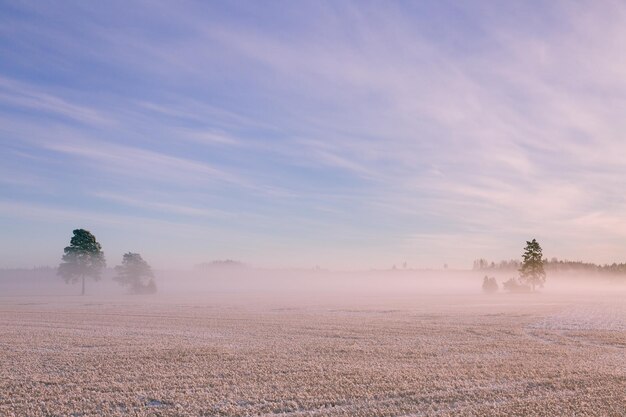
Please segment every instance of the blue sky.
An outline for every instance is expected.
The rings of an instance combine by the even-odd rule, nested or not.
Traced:
[[[406,261],[411,267],[469,267],[474,258],[519,258],[526,239],[538,238],[547,256],[601,262],[626,261],[626,4],[617,1],[545,2],[449,1],[397,2],[89,2],[1,1],[0,16],[0,268],[57,264],[74,228],[89,228],[102,244],[110,266],[118,264],[124,251],[140,252],[154,267],[184,267],[212,259],[232,258],[261,266],[384,268]]]

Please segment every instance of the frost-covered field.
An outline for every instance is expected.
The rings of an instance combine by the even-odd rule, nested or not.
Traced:
[[[283,301],[251,296],[181,298],[108,298],[102,297],[0,298],[0,416],[86,416],[90,415],[233,416],[264,415],[310,416],[418,416],[423,415],[626,416],[626,338],[624,294],[588,296],[518,295],[408,296],[364,297],[347,303],[339,297]]]

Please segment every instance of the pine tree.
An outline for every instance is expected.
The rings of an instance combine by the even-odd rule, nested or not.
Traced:
[[[96,281],[100,279],[101,270],[107,265],[100,245],[93,234],[86,230],[82,229],[75,229],[69,246],[65,247],[62,262],[59,266],[57,273],[65,279],[66,283],[75,283],[81,280],[82,284],[81,296],[85,294],[85,277],[91,277]]]
[[[528,241],[522,256],[523,261],[520,270],[519,268],[520,276],[520,281],[531,286],[533,292],[536,286],[540,286],[542,287],[546,280],[546,275],[544,268],[542,249],[536,239],[531,240],[533,241]]]

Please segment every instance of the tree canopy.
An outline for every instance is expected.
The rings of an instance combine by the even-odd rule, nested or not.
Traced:
[[[122,264],[115,267],[117,275],[114,279],[124,286],[128,287],[130,292],[134,294],[148,294],[156,292],[156,285],[154,281],[154,275],[151,268],[147,262],[137,253],[129,252],[123,255]]]
[[[536,239],[531,240],[533,241],[528,241],[522,256],[522,263],[519,270],[520,276],[520,281],[531,286],[531,287],[534,292],[536,286],[543,286],[546,280],[546,274],[544,268],[542,249]]]
[[[69,246],[65,247],[62,262],[59,266],[58,271],[58,275],[62,276],[66,282],[74,284],[80,280],[82,281],[82,288],[81,295],[85,295],[85,278],[90,277],[96,281],[100,279],[102,270],[105,268],[106,264],[105,258],[100,245],[93,234],[86,230],[82,229],[75,229]]]

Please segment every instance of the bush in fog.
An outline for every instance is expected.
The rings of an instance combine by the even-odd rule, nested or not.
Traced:
[[[140,254],[129,252],[123,255],[122,264],[115,267],[117,276],[113,278],[122,285],[129,288],[130,293],[135,294],[155,294],[157,290],[152,270],[148,263],[142,258]]]
[[[482,288],[484,292],[488,293],[492,293],[498,291],[499,287],[495,278],[496,277],[491,277],[485,276],[483,280]]]
[[[81,295],[85,295],[85,278],[90,277],[97,281],[106,265],[104,254],[101,249],[101,245],[97,241],[94,235],[88,231],[83,229],[77,229],[73,231],[73,237],[71,238],[70,245],[64,248],[63,262],[59,265],[58,274],[64,278],[67,283],[74,283],[82,281],[82,286]]]
[[[518,293],[523,292],[530,292],[532,288],[528,285],[522,284],[515,278],[510,278],[510,279],[504,282],[503,283],[503,289],[510,292],[514,292]]]
[[[523,260],[522,264],[519,270],[521,282],[530,286],[533,292],[536,286],[541,286],[545,283],[546,277],[542,252],[542,248],[534,238],[532,241],[526,241],[527,245],[522,256]]]

